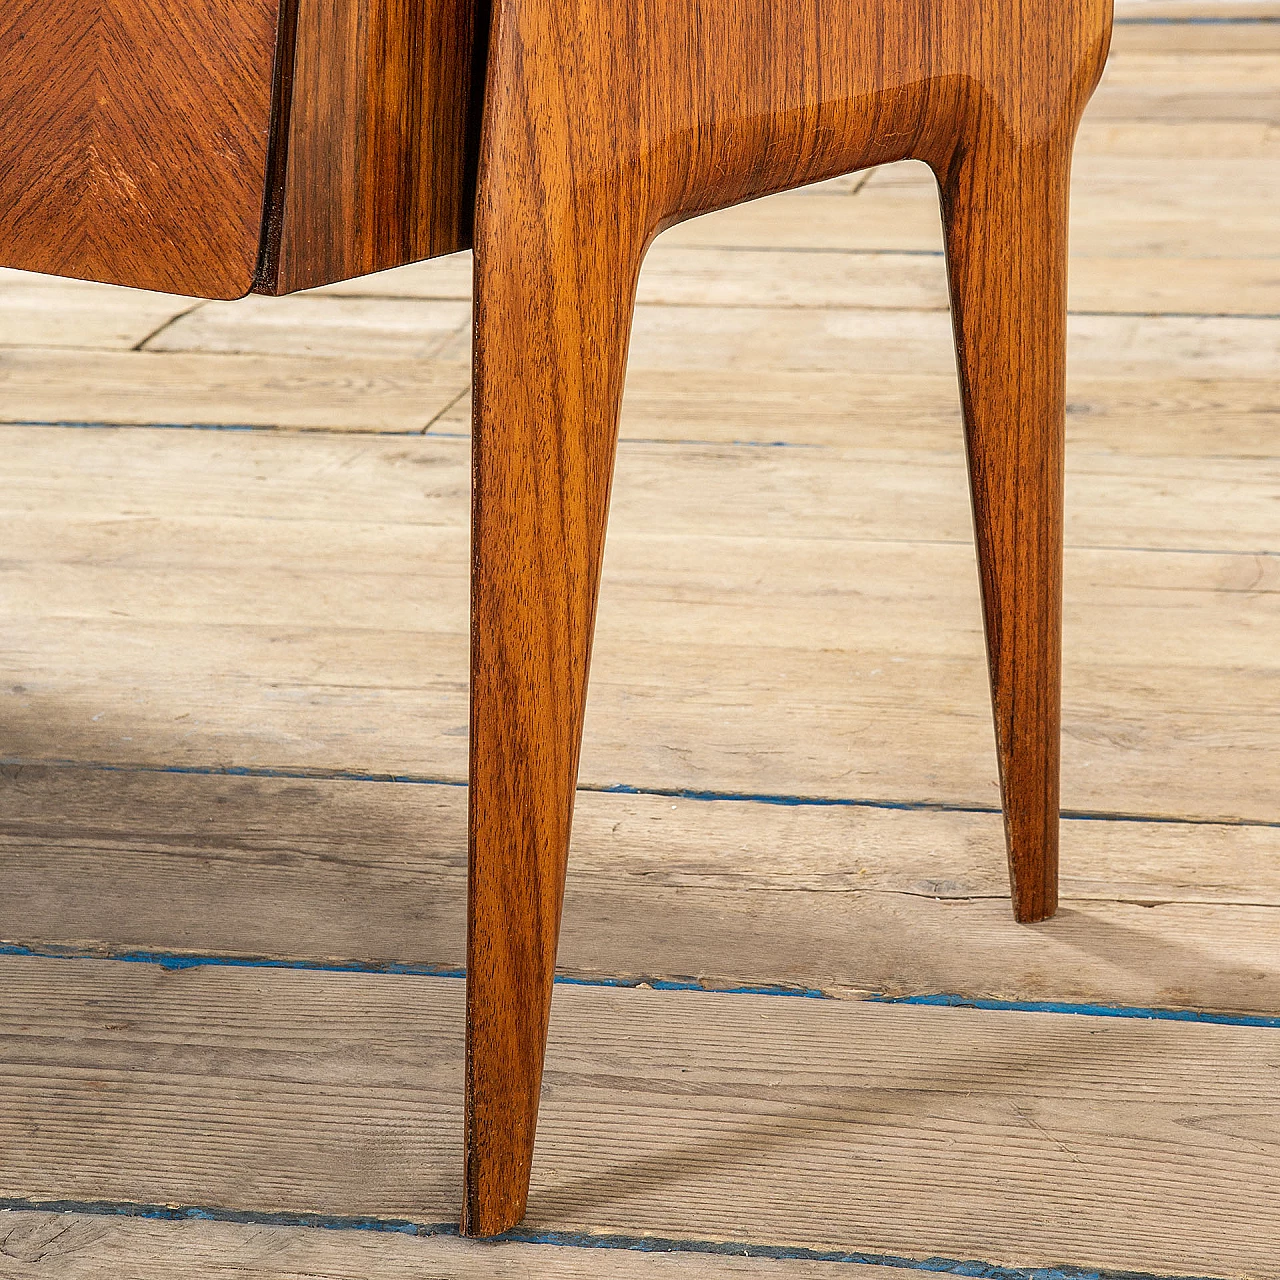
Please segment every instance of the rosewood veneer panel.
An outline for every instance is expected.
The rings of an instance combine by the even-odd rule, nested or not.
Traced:
[[[0,264],[164,291],[234,298],[250,289],[258,258],[272,113],[272,85],[278,6],[275,0],[5,0],[0,15]]]
[[[278,126],[288,143],[280,148],[264,268],[258,286],[260,292],[284,293],[376,271],[468,247],[471,221],[469,134],[473,0],[298,0],[291,66]]]
[[[473,8],[468,0],[122,0],[13,0],[0,11],[0,265],[170,292],[231,299],[251,291],[281,294],[467,247],[470,229]]]

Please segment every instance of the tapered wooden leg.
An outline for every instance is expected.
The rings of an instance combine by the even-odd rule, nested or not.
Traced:
[[[1023,923],[1046,919],[1056,911],[1058,859],[1067,199],[1070,139],[1021,145],[1000,129],[972,140],[942,179],[950,285],[967,446],[1014,914]]]
[[[511,100],[523,90],[522,71],[506,70],[488,105],[477,214],[473,514],[469,913],[467,1007],[464,1233],[487,1236],[514,1226],[524,1214],[530,1175],[608,502],[635,284],[645,236],[622,192],[599,174],[579,188],[580,156],[527,124],[537,105]]]

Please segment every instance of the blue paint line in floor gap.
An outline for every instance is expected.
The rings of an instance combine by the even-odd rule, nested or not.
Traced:
[[[74,430],[122,431],[147,430],[210,432],[232,432],[289,435],[392,437],[399,439],[421,438],[426,435],[437,438],[448,433],[437,433],[420,426],[408,427],[401,429],[352,429],[340,427],[300,426],[293,424],[188,422],[123,422],[56,420],[0,420],[0,426],[55,428]]]
[[[142,423],[66,420],[10,420],[2,424],[24,427],[43,427],[92,430],[119,430],[142,429],[236,432],[270,431],[281,430],[273,424],[208,423],[204,422],[179,423],[175,422],[148,422]]]
[[[19,943],[0,944],[0,957],[153,965],[171,972],[203,968],[270,969],[347,974],[432,977],[458,980],[466,977],[461,966],[404,963],[391,961],[317,960],[171,952],[144,949],[113,951],[31,946]],[[1280,1015],[1253,1014],[1107,1004],[1091,1002],[1009,1000],[940,993],[897,996],[874,992],[848,997],[848,1002],[982,1010],[990,1012],[1044,1013],[1157,1021],[1189,1022],[1239,1027],[1280,1029]],[[710,995],[748,995],[833,1001],[839,998],[820,989],[794,984],[748,983],[716,983],[692,977],[620,976],[601,975],[589,976],[557,974],[555,984],[565,986],[700,993]]]
[[[1164,1009],[1152,1007],[1109,1005],[1089,1002],[1033,1001],[972,997],[943,993],[906,996],[868,995],[863,998],[870,1003],[970,1009],[1001,1012],[1053,1013],[1087,1016],[1157,1021],[1168,1021],[1257,1028],[1280,1029],[1280,1015],[1225,1013],[1180,1009]]]
[[[315,972],[433,977],[459,979],[465,976],[464,968],[456,966],[403,963],[390,961],[317,961],[301,959],[224,955],[209,953],[186,953],[139,949],[133,950],[80,950],[50,947],[33,947],[17,943],[0,944],[0,957],[6,957],[151,965],[170,971],[178,971],[208,967],[242,969],[273,969]]]
[[[472,1244],[477,1250],[511,1244],[653,1253],[686,1253],[710,1256],[853,1264],[989,1280],[1213,1280],[1207,1276],[1157,1277],[1148,1273],[1101,1269],[1061,1264],[1041,1267],[1009,1267],[980,1261],[935,1257],[924,1259],[872,1252],[615,1233],[589,1233],[561,1230],[518,1229]],[[35,1200],[0,1197],[0,1212],[26,1212],[121,1217],[174,1222],[205,1221],[245,1225],[401,1234],[422,1237],[461,1237],[453,1222],[421,1223],[410,1219],[312,1213],[268,1212],[201,1206],[179,1206],[96,1200]]]
[[[786,807],[867,808],[912,811],[931,811],[1000,814],[1000,807],[977,804],[957,804],[945,802],[833,797],[779,793],[760,793],[710,789],[646,787],[623,783],[579,785],[578,791],[600,794],[647,796],[707,802],[746,802]]]
[[[1214,25],[1237,26],[1266,25],[1280,23],[1280,17],[1268,15],[1246,16],[1220,16],[1203,15],[1199,16],[1169,17],[1115,17],[1112,22],[1118,26],[1141,25],[1164,26],[1193,26]]]
[[[331,770],[266,766],[216,765],[184,765],[80,761],[64,758],[34,759],[9,757],[0,759],[0,767],[23,767],[91,770],[97,772],[129,774],[168,774],[186,776],[272,779],[308,781],[343,781],[466,788],[466,781],[432,776],[347,770]]]
[[[63,758],[36,759],[0,757],[0,767],[79,769],[101,772],[316,781],[338,781],[466,788],[466,781],[427,775],[262,766],[215,765],[163,765],[82,761]],[[962,813],[1000,815],[1000,806],[944,802],[840,797],[685,788],[646,787],[623,783],[578,785],[578,793],[646,796],[704,802],[754,803],[786,807],[849,808],[914,812]],[[1197,817],[1063,809],[1060,820],[1171,825],[1245,827],[1268,829],[1280,828],[1280,821],[1247,818]]]

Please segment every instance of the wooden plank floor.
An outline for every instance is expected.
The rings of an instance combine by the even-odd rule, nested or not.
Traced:
[[[660,237],[645,268],[629,371],[531,1216],[519,1240],[479,1246],[440,1234],[459,1212],[460,1015],[465,855],[468,259],[463,255],[284,299],[212,304],[0,272],[0,976],[0,1280],[577,1277],[877,1277],[911,1271],[1064,1280],[1098,1273],[1280,1279],[1280,446],[1280,4],[1242,0],[1124,0],[1108,73],[1082,129],[1073,196],[1062,913],[1023,928],[1010,919],[935,195],[919,166],[894,166],[699,219]]]

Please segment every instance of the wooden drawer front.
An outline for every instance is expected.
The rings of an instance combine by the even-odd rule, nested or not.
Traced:
[[[234,298],[251,288],[258,258],[271,125],[278,0],[4,0],[0,7],[0,264],[179,293]]]
[[[453,251],[469,244],[475,120],[472,86],[474,0],[0,0],[0,265],[172,292],[229,299],[249,292],[284,293]]]

